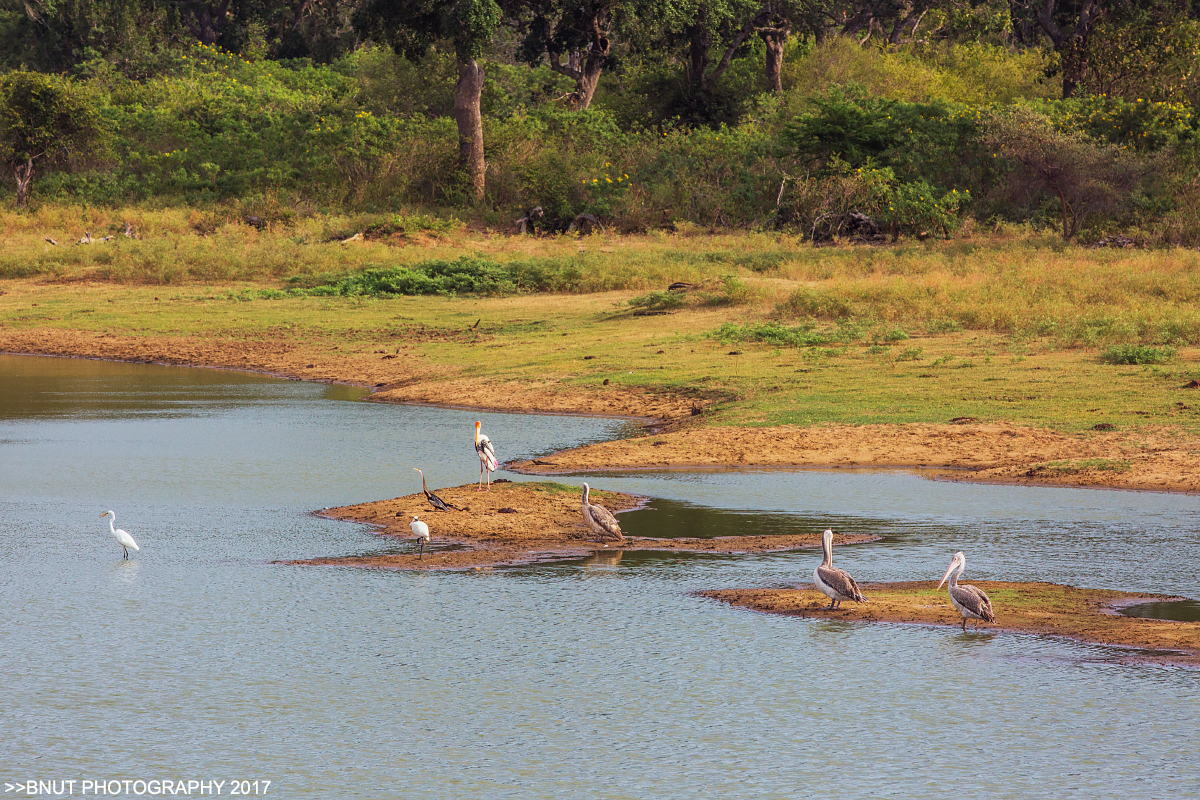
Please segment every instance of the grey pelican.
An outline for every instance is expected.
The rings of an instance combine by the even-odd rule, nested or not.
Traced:
[[[822,544],[824,556],[822,563],[813,571],[814,582],[819,590],[831,599],[829,609],[840,607],[841,600],[853,600],[860,603],[867,601],[860,591],[855,581],[846,571],[832,566],[832,547],[833,533],[831,529],[826,529],[822,535]]]
[[[497,469],[497,461],[493,445],[488,437],[480,431],[481,424],[478,420],[475,424],[475,449],[479,457],[481,466],[479,490],[483,490],[483,474],[486,467],[488,474],[488,488],[490,492],[490,472]]]
[[[995,622],[995,618],[990,600],[984,591],[972,585],[965,584],[961,585],[957,584],[957,578],[962,575],[965,568],[965,554],[960,551],[954,555],[948,569],[936,588],[940,589],[942,584],[949,580],[948,592],[952,605],[962,616],[964,633],[968,618],[990,622]]]
[[[114,529],[115,513],[111,510],[100,515],[100,518],[110,517],[110,530],[114,538],[122,545],[124,554],[123,558],[128,560],[128,548],[132,548],[136,551],[141,550],[129,532],[119,529]]]
[[[586,525],[596,536],[598,541],[604,542],[611,541],[622,541],[624,537],[619,525],[612,513],[602,506],[589,502],[590,486],[585,482],[582,486],[582,512]]]
[[[410,528],[420,543],[420,554],[419,558],[423,561],[423,551],[426,544],[430,539],[430,533],[428,525],[420,520],[414,515],[410,524]]]
[[[423,472],[420,468],[412,468],[421,474],[422,482],[422,490],[427,500],[436,510],[447,511],[452,508],[456,510],[462,510],[455,506],[447,503],[435,494],[428,490]]]

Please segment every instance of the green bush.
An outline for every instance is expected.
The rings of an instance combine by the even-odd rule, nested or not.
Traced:
[[[627,301],[629,306],[640,311],[669,311],[683,307],[685,298],[682,292],[656,291],[647,294],[634,297]]]
[[[1101,359],[1107,363],[1122,365],[1151,365],[1168,363],[1175,358],[1177,352],[1175,348],[1169,347],[1158,347],[1147,345],[1126,344],[1111,346],[1104,351]]]
[[[433,260],[409,267],[374,268],[314,287],[288,290],[293,294],[320,296],[456,295],[460,294],[499,295],[566,290],[575,287],[582,278],[581,271],[569,265],[512,262],[503,264],[490,259],[464,256],[454,261]]]
[[[812,325],[787,326],[777,322],[768,322],[739,324],[725,323],[709,334],[714,338],[723,342],[755,342],[781,346],[809,347],[830,342],[830,338],[814,330]]]

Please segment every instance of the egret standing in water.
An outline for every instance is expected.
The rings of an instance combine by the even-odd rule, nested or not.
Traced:
[[[964,632],[968,618],[990,622],[996,621],[990,600],[984,591],[972,585],[958,585],[957,580],[965,569],[965,554],[960,551],[954,555],[949,567],[937,587],[938,589],[949,579],[948,592],[952,605],[963,616],[962,628]]]
[[[432,492],[428,490],[423,472],[420,468],[412,468],[421,474],[423,492],[427,500],[436,510],[447,511],[452,508],[456,510],[462,510],[446,502]]]
[[[832,599],[828,609],[839,607],[842,600],[853,600],[860,603],[867,601],[860,591],[854,579],[844,570],[832,566],[832,547],[833,533],[831,529],[826,529],[821,537],[824,556],[823,562],[814,570],[814,582],[820,591]]]
[[[123,558],[128,560],[128,549],[131,548],[137,551],[141,549],[129,533],[121,529],[115,529],[115,513],[111,510],[100,515],[101,518],[110,517],[110,530],[114,538],[122,545],[124,554]]]
[[[430,533],[428,525],[418,519],[418,516],[414,515],[410,524],[410,528],[420,543],[420,553],[419,560],[423,560],[423,551],[426,543],[430,541]]]
[[[612,513],[602,506],[589,502],[590,486],[585,482],[582,486],[582,512],[586,525],[598,538],[602,542],[623,540],[623,534],[617,521]]]
[[[497,469],[497,461],[492,443],[488,436],[480,432],[481,424],[478,420],[475,424],[475,449],[479,457],[481,466],[479,490],[483,490],[483,475],[486,467],[488,482],[486,490],[490,491],[490,473]]]

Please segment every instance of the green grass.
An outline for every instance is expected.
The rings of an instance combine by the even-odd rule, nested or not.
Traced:
[[[276,232],[229,223],[201,237],[182,210],[137,212],[136,226],[145,238],[74,247],[42,243],[43,234],[66,240],[70,225],[89,225],[94,233],[123,223],[117,211],[57,209],[6,217],[0,239],[0,335],[35,328],[60,328],[150,337],[261,338],[353,356],[402,346],[424,358],[426,377],[543,383],[590,392],[608,386],[720,399],[719,409],[703,416],[709,424],[942,423],[964,415],[1081,433],[1107,421],[1127,430],[1165,425],[1200,433],[1200,414],[1179,386],[1200,375],[1196,335],[1200,318],[1190,298],[1200,273],[1195,254],[1179,251],[1113,253],[1049,248],[1037,240],[879,249],[808,249],[777,235],[665,235],[532,238],[455,233],[406,244],[324,242],[323,233],[350,218],[316,218]],[[739,305],[690,300],[665,315],[631,316],[629,303],[681,279],[701,286],[689,298],[725,291],[732,253],[779,255],[767,272],[736,268],[749,296]],[[472,284],[436,286],[438,293],[407,296],[392,291],[405,276],[446,277],[444,266],[458,264]],[[803,289],[849,310],[846,315],[779,316],[779,306]],[[1115,345],[1175,353],[1170,361],[1109,364],[1102,355]],[[561,283],[525,282],[532,269]],[[882,300],[909,295],[926,299],[906,305]],[[325,297],[289,290],[334,287]],[[1084,298],[1066,290],[1090,281]],[[307,230],[308,245],[290,241]]]
[[[1030,473],[1046,477],[1058,477],[1077,474],[1092,471],[1119,472],[1126,472],[1133,468],[1131,462],[1122,459],[1091,458],[1062,461],[1053,461],[1035,465],[1031,468]]]

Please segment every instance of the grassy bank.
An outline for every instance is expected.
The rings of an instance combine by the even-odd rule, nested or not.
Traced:
[[[340,242],[366,226],[360,217],[318,217],[279,229],[226,220],[203,236],[194,229],[192,212],[57,210],[56,215],[4,218],[0,331],[71,330],[142,337],[280,341],[362,361],[365,382],[374,363],[392,369],[379,382],[405,378],[395,354],[421,359],[410,379],[538,384],[551,379],[563,390],[676,392],[705,401],[710,424],[946,422],[960,416],[1078,432],[1103,424],[1131,430],[1164,424],[1200,433],[1200,414],[1182,385],[1198,376],[1200,271],[1194,251],[1084,250],[1034,238],[988,239],[882,248],[813,248],[776,234],[717,235],[696,231],[647,235],[535,238],[456,230],[397,230],[374,240]],[[360,294],[356,296],[291,296],[288,288],[328,286],[366,269],[412,268],[467,256],[499,265],[531,264],[572,276],[561,292],[533,293],[521,286],[502,296]],[[76,246],[65,245],[84,225],[94,236],[127,220],[143,238]],[[663,291],[674,280],[696,284],[684,292]]]

